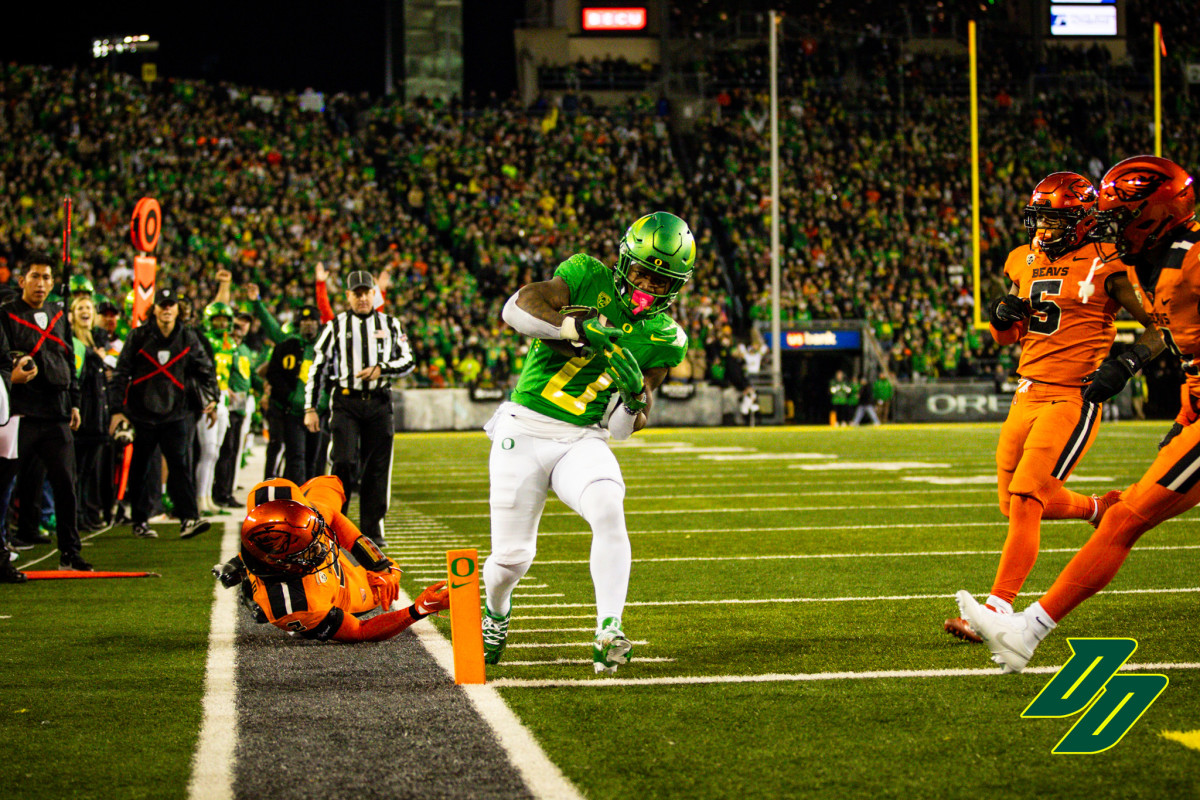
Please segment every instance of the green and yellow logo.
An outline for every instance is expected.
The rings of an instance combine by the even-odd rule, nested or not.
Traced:
[[[597,308],[600,309],[604,308],[612,302],[611,298],[604,292],[599,292],[597,299]]]
[[[1150,707],[1169,684],[1167,676],[1156,674],[1116,674],[1137,649],[1136,640],[1121,638],[1068,638],[1072,656],[1022,713],[1022,719],[1063,718],[1084,712],[1051,751],[1055,754],[1096,754],[1114,747]]]

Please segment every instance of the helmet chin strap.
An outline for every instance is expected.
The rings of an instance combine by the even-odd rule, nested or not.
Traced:
[[[652,305],[655,299],[654,296],[635,288],[632,292],[631,299],[634,315],[639,314],[647,308]]]

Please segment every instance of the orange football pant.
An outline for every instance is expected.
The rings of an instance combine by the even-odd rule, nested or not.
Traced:
[[[1116,575],[1131,549],[1141,535],[1166,520],[1179,515],[1200,503],[1200,424],[1191,424],[1161,450],[1152,465],[1141,479],[1124,491],[1120,501],[1108,509],[1099,528],[1062,571],[1052,586],[1040,600],[1042,606],[1052,619],[1059,621],[1081,603],[1104,588]]]
[[[1079,388],[1021,381],[1001,433],[997,454],[999,508],[1009,519],[1009,528],[991,594],[1012,603],[1036,562],[1040,545],[1040,523],[1042,519],[1088,519],[1094,511],[1092,498],[1064,489],[1063,484],[1094,441],[1099,426],[1100,405],[1083,401]]]

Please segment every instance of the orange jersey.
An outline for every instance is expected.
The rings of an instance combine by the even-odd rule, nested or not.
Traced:
[[[1105,290],[1105,282],[1111,275],[1124,273],[1126,266],[1120,261],[1102,262],[1113,253],[1111,245],[1088,244],[1052,261],[1039,249],[1026,245],[1014,249],[1006,259],[1004,274],[1017,287],[1019,296],[1030,301],[1034,310],[1033,317],[1021,323],[1019,376],[1039,382],[1069,386],[1081,386],[1108,354],[1115,337],[1115,317],[1120,306]]]
[[[364,569],[353,562],[343,550],[338,549],[318,571],[304,576],[285,575],[262,578],[252,574],[248,576],[254,600],[266,615],[269,622],[284,630],[300,633],[309,638],[325,640],[337,633],[347,614],[365,612],[375,608],[377,604]]]
[[[360,532],[339,512],[345,497],[340,480],[334,476],[317,476],[300,487],[285,478],[273,478],[258,484],[247,494],[247,511],[272,500],[293,500],[307,505],[321,515],[340,545],[318,571],[305,576],[285,575],[260,577],[250,573],[250,583],[254,599],[271,623],[285,630],[296,632],[310,638],[325,640],[337,633],[347,615],[360,613],[376,608],[376,600],[364,568],[353,561],[344,551],[352,546]]]
[[[1181,361],[1190,395],[1200,398],[1200,316],[1200,225],[1193,223],[1186,232],[1177,238],[1156,263],[1138,268],[1128,267],[1127,274],[1131,282],[1141,295],[1143,306],[1162,335],[1167,347]]]

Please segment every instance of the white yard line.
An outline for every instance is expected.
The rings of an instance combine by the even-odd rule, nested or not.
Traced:
[[[590,640],[586,642],[550,643],[508,643],[506,648],[528,648],[532,649],[541,648],[561,648],[566,647],[589,648],[593,646],[594,642]],[[649,645],[649,642],[645,640],[628,640],[635,645]]]
[[[933,485],[926,487],[899,489],[846,491],[792,491],[737,493],[725,493],[715,492],[699,494],[645,495],[638,493],[635,498],[638,502],[653,500],[709,499],[782,497],[793,497],[812,496],[817,497],[879,495],[911,495],[917,492],[923,495],[935,494],[978,493],[994,495],[996,491],[995,486],[950,486]],[[406,501],[413,504],[436,505],[472,504],[483,506],[488,504],[487,497],[481,498],[470,498],[431,500],[412,500]],[[561,502],[557,498],[551,497],[550,501]]]
[[[953,594],[923,594],[918,595],[866,596],[816,597],[798,597],[731,599],[682,600],[658,601],[634,601],[625,603],[627,607],[680,606],[703,605],[796,603],[870,602],[893,601],[911,601],[953,599]],[[1166,594],[1189,593],[1200,593],[1200,586],[1179,588],[1109,590],[1102,593],[1105,595]],[[521,609],[580,608],[591,608],[595,603],[556,603],[550,604],[521,605]],[[1045,590],[1027,590],[1022,593],[1033,597],[1043,594]]]
[[[930,557],[995,555],[999,554],[1000,550],[965,550],[957,551],[886,552],[870,553],[781,554],[773,555],[739,556],[707,556],[685,557],[640,558],[633,559],[633,563],[736,561],[833,559],[916,557]],[[1136,547],[1134,552],[1200,550],[1200,545]],[[587,558],[577,560],[538,560],[538,565],[587,565],[591,563]],[[1073,553],[1079,551],[1078,547],[1066,548],[1041,548],[1039,553]]]
[[[491,685],[462,686],[465,694],[483,719],[492,729],[510,761],[519,772],[534,797],[550,800],[583,800],[582,794],[547,756],[529,730],[525,727]],[[423,625],[417,624],[411,629],[445,672],[449,680],[453,673],[453,654],[451,644],[432,624]],[[403,605],[411,604],[412,599],[401,589],[400,600]]]
[[[994,507],[994,503],[938,504],[921,503],[905,505],[851,505],[747,508],[737,507],[729,507],[689,509],[685,508],[655,509],[625,509],[625,516],[644,515],[665,515],[735,513],[739,514],[789,512],[855,511],[872,510],[920,510],[966,508],[990,509]],[[486,512],[473,514],[437,514],[438,519],[485,519],[491,517]],[[578,516],[575,512],[570,511],[544,513],[543,518],[551,517]]]
[[[980,527],[1007,528],[1007,520],[1002,518],[988,522],[947,522],[943,523],[923,522],[883,524],[760,527],[735,526],[718,528],[694,529],[679,527],[667,529],[629,530],[630,535],[656,535],[754,533],[775,533],[837,531],[875,531],[918,528],[927,529]],[[537,536],[592,536],[591,531],[541,531]],[[1195,523],[1200,522],[1196,514],[1169,519],[1160,524]],[[1044,521],[1042,525],[1079,525],[1079,520]]]
[[[495,689],[512,688],[582,687],[599,688],[626,686],[687,685],[855,680],[991,676],[1004,674],[997,669],[946,669],[811,673],[695,676],[632,678],[602,677],[589,679],[533,679],[503,678],[492,681],[489,685]],[[1125,664],[1121,671],[1200,670],[1200,662]],[[1062,665],[1027,668],[1022,674],[1054,674]]]
[[[555,659],[520,661],[502,661],[502,666],[509,667],[544,666],[555,665],[590,665],[594,662],[589,659],[559,658]],[[674,662],[675,658],[661,657],[635,657],[636,664],[655,663],[669,663]]]
[[[514,627],[509,631],[510,635],[516,634],[555,633],[572,633],[577,632],[590,633],[594,633],[595,629],[591,627],[577,628],[552,628],[530,629],[518,628]]]
[[[192,772],[188,788],[188,797],[192,800],[222,800],[233,797],[233,776],[235,749],[237,737],[236,680],[236,590],[228,590],[215,581],[203,704],[203,717],[197,745],[192,762]],[[220,559],[224,562],[236,554],[239,541],[240,524],[226,519],[221,542]]]

